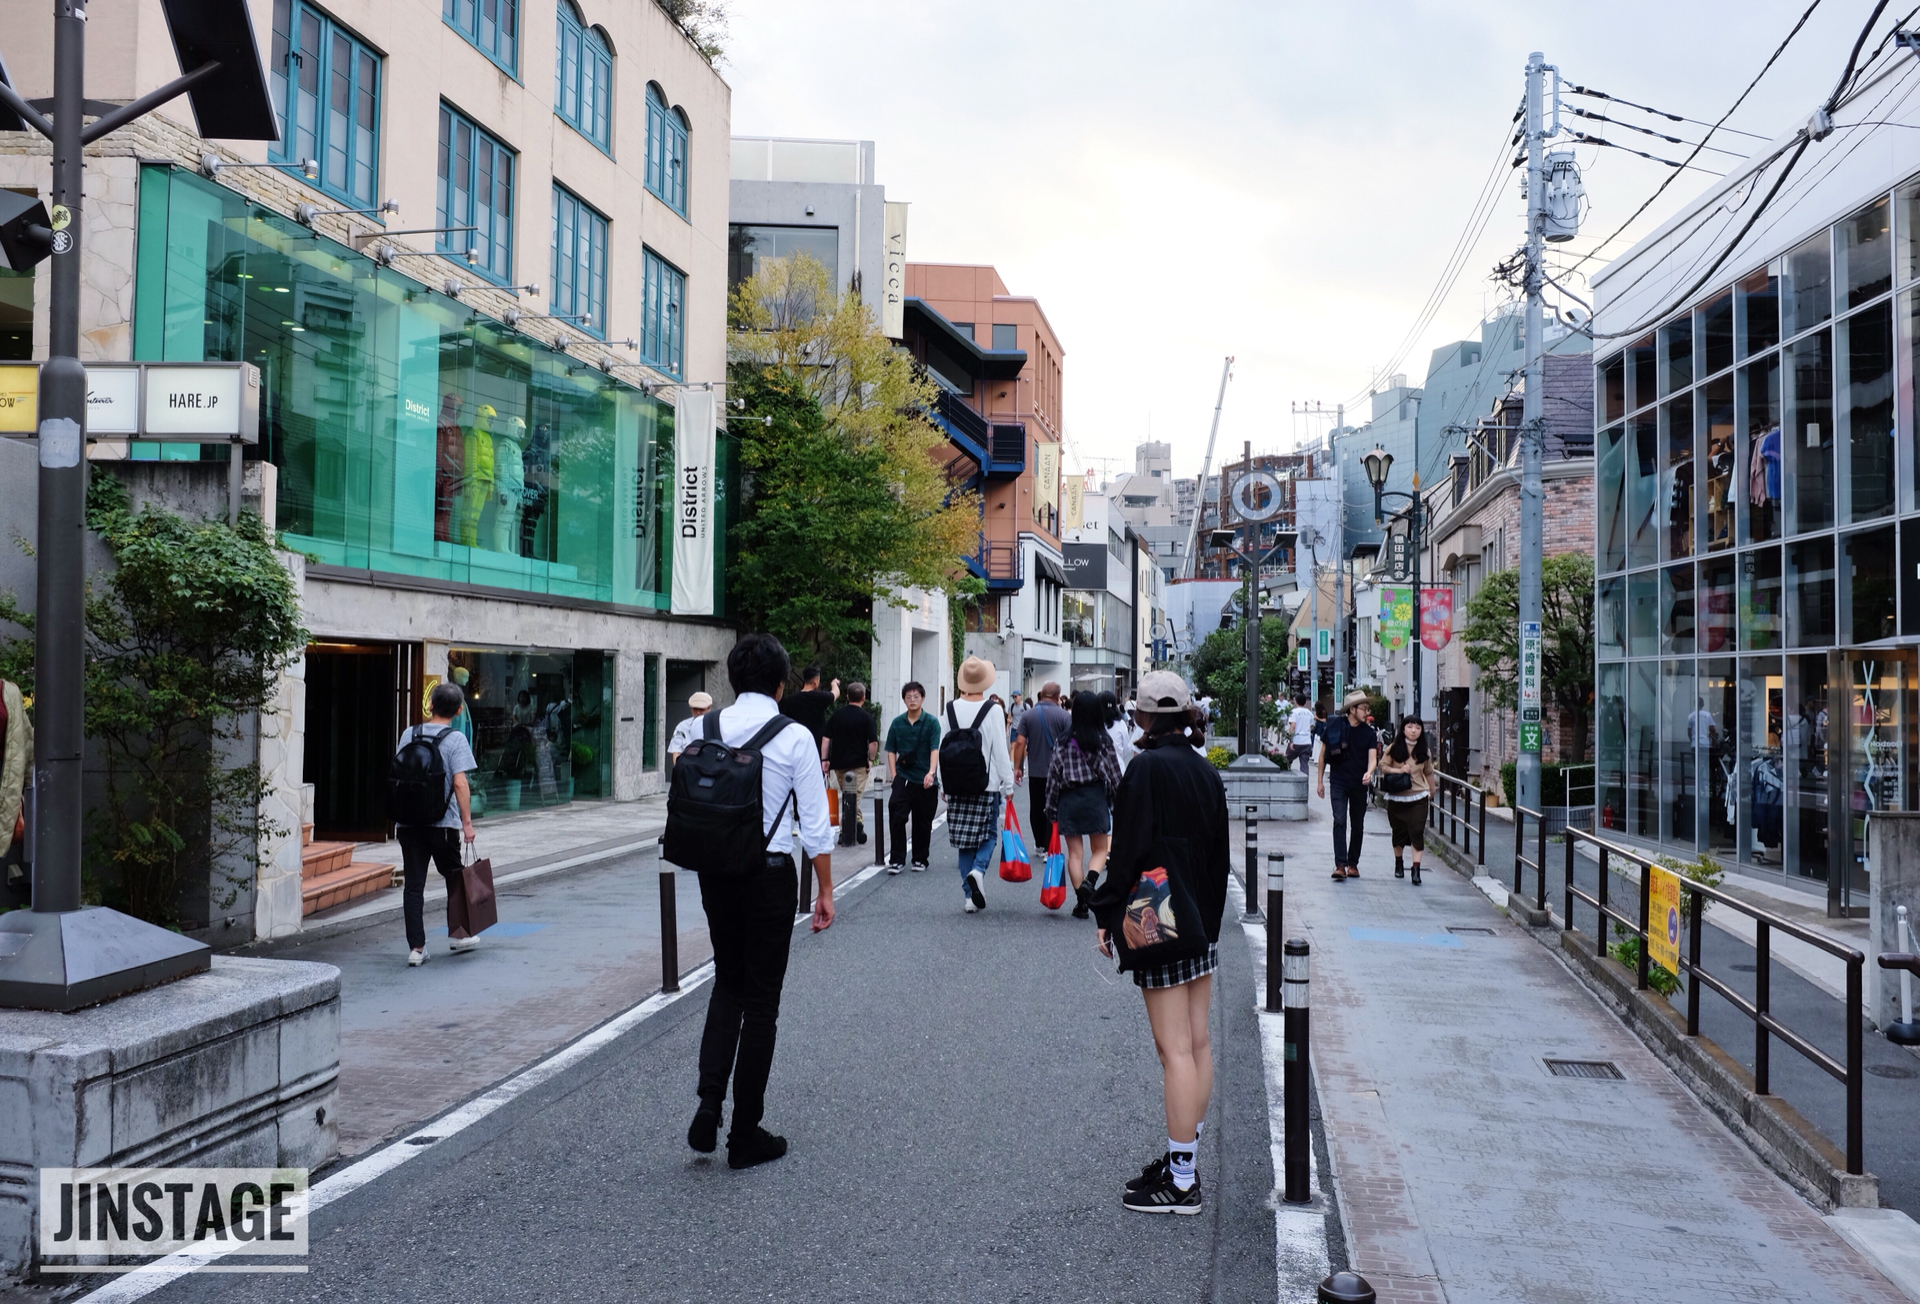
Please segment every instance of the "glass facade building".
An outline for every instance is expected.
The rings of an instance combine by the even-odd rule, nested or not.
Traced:
[[[1598,822],[1603,835],[1650,841],[1686,858],[1704,852],[1727,864],[1824,889],[1832,912],[1859,912],[1866,903],[1866,821],[1875,810],[1915,810],[1915,637],[1920,631],[1920,465],[1914,454],[1914,378],[1920,370],[1920,180],[1869,198],[1838,223],[1811,233],[1784,254],[1710,289],[1701,302],[1596,360],[1596,486]]]

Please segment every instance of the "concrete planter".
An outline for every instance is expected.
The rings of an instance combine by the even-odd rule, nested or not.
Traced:
[[[1306,776],[1302,773],[1283,771],[1263,756],[1240,756],[1222,773],[1230,818],[1242,818],[1250,806],[1257,808],[1259,820],[1306,820]]]

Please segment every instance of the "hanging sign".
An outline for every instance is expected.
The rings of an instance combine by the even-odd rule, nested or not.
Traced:
[[[1084,525],[1084,502],[1086,482],[1083,476],[1071,475],[1062,480],[1061,527],[1062,532],[1080,530]]]
[[[1332,656],[1332,631],[1327,629],[1315,629],[1315,654],[1317,660],[1323,662],[1331,660]]]
[[[1542,641],[1540,621],[1521,622],[1519,663],[1520,751],[1538,754],[1541,750],[1542,717],[1541,693]]]
[[[1303,644],[1296,648],[1296,670],[1303,673],[1309,670],[1309,649]]]
[[[1406,646],[1412,636],[1413,612],[1413,590],[1407,586],[1381,586],[1379,590],[1379,612],[1377,628],[1381,645],[1386,651],[1395,651]]]
[[[1451,639],[1452,588],[1435,587],[1422,589],[1420,595],[1420,634],[1423,645],[1436,652],[1444,648]]]
[[[1657,866],[1649,866],[1645,871],[1650,877],[1647,928],[1648,958],[1677,975],[1681,972],[1679,945],[1681,926],[1681,887],[1678,875]]]
[[[887,201],[884,205],[884,235],[885,243],[882,291],[880,301],[880,322],[882,334],[890,339],[899,340],[904,336],[905,269],[906,265],[905,249],[908,215],[908,203]]]
[[[675,399],[675,459],[671,489],[673,540],[671,609],[675,615],[713,615],[713,563],[714,546],[713,517],[716,420],[715,392],[682,388]]]

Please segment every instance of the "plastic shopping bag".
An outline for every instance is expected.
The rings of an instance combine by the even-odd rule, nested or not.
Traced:
[[[1001,836],[1001,861],[999,873],[1001,879],[1008,882],[1027,882],[1032,876],[1029,853],[1022,837],[1012,798],[1006,800]]]
[[[1065,858],[1061,843],[1059,830],[1057,824],[1053,828],[1044,866],[1039,902],[1048,910],[1057,910],[1064,904],[1067,894]]]

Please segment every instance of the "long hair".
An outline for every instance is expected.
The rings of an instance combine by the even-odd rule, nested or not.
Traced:
[[[1071,711],[1071,735],[1083,753],[1089,757],[1096,755],[1105,733],[1107,719],[1105,707],[1099,695],[1089,692],[1074,693]]]
[[[1396,763],[1405,763],[1411,757],[1417,764],[1426,765],[1431,758],[1424,723],[1411,717],[1405,717],[1401,721],[1393,743],[1388,752],[1388,756]],[[1410,749],[1405,732],[1408,723],[1421,723],[1422,733]]]

